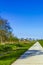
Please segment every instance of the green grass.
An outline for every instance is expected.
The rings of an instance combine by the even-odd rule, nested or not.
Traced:
[[[43,47],[43,40],[38,40],[42,47]]]
[[[21,54],[27,50],[17,50],[12,52],[8,54],[7,54],[4,56],[0,57],[0,65],[9,65],[19,57],[20,57]]]
[[[35,43],[33,42],[29,43],[25,43],[21,44],[22,43],[10,44],[0,45],[0,54],[3,56],[0,56],[0,65],[11,65],[11,62],[12,64],[15,60],[16,62],[16,58],[17,59],[29,48]]]

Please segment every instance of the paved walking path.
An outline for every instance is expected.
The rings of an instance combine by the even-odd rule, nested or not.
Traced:
[[[22,55],[21,56],[19,59],[15,61],[12,65],[43,65],[43,49],[41,45],[40,46],[39,42],[36,42],[31,48]]]

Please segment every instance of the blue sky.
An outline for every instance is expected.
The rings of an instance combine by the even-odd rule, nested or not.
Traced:
[[[36,38],[34,39],[39,38],[41,38],[39,39],[43,38],[43,0],[0,0],[0,16],[8,20],[9,22],[11,27],[12,27],[14,35],[20,38],[22,37],[23,38]]]

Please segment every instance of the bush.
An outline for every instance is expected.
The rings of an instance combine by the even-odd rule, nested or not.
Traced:
[[[23,44],[17,43],[19,44],[16,44],[17,47],[23,47]]]
[[[8,51],[12,50],[12,47],[6,45],[2,45],[1,47],[0,45],[0,51]]]
[[[9,46],[6,46],[2,49],[5,51],[9,51],[13,49]]]

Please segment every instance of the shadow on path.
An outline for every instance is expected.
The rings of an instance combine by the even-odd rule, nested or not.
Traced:
[[[43,55],[43,51],[39,50],[29,50],[23,54],[20,58],[21,59],[22,59],[33,56],[38,55]]]

